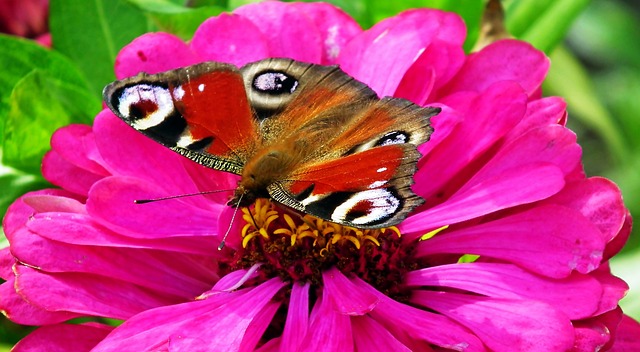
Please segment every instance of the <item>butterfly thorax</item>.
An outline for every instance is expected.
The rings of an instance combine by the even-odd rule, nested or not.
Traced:
[[[270,146],[263,147],[248,161],[243,170],[242,177],[238,184],[233,197],[228,204],[232,206],[238,205],[243,206],[251,205],[257,198],[270,198],[266,188],[275,182],[284,180],[299,164],[304,159],[306,142],[288,139]]]

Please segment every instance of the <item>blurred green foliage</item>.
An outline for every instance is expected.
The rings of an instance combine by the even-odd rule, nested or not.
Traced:
[[[74,122],[89,123],[100,107],[100,93],[104,85],[114,79],[113,63],[120,48],[141,34],[150,31],[168,31],[188,40],[203,19],[255,0],[122,0],[100,1],[50,0],[50,21],[54,50],[46,50],[29,41],[5,36],[0,36],[0,63],[4,69],[0,80],[0,139],[2,143],[0,173],[0,210],[2,214],[15,198],[26,191],[44,188],[47,184],[39,173],[40,161],[49,144],[50,134],[59,126]],[[640,83],[640,34],[637,30],[640,17],[638,4],[615,0],[504,0],[507,29],[516,37],[530,42],[552,58],[552,68],[544,87],[545,94],[563,96],[569,104],[569,126],[577,133],[584,152],[584,163],[588,175],[603,175],[615,181],[621,188],[627,204],[633,215],[640,216]],[[368,0],[330,0],[350,14],[365,28],[408,8],[431,7],[459,13],[468,25],[468,38],[464,48],[470,51],[477,39],[484,0],[411,0],[399,2]],[[614,259],[612,266],[632,287],[630,297],[623,302],[623,309],[636,319],[640,318],[640,281],[634,271],[640,264],[639,237],[637,228],[622,255]],[[0,321],[0,351],[6,350],[30,329],[13,325],[5,319]],[[0,247],[6,246],[6,239],[0,234]]]

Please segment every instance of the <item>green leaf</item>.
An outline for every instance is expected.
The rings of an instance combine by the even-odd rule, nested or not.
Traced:
[[[510,33],[516,37],[532,44],[537,48],[544,51],[548,54],[561,42],[572,24],[576,19],[589,4],[590,0],[513,0],[505,2],[506,20],[507,27]]]
[[[221,7],[208,6],[193,8],[181,6],[174,3],[169,0],[127,0],[131,3],[147,14],[153,23],[157,26],[159,30],[177,35],[186,40],[191,39],[198,26],[208,18],[219,15],[225,9]]]
[[[144,14],[125,0],[50,0],[50,26],[54,48],[64,54],[72,60],[90,81],[90,87],[93,94],[100,95],[104,86],[115,79],[113,71],[113,66],[117,54],[122,47],[149,29],[149,23]]]
[[[68,59],[54,51],[49,50],[31,41],[7,36],[0,35],[0,67],[2,67],[2,73],[0,76],[0,143],[2,143],[2,139],[4,124],[8,111],[13,88],[18,82],[35,69],[48,73],[51,77],[55,77],[58,81],[64,82],[75,87],[82,92],[88,90],[88,85],[82,75],[73,65]],[[85,112],[90,113],[94,111],[94,107]],[[94,97],[89,100],[95,102]],[[80,95],[82,98],[85,94]]]
[[[570,115],[574,118],[580,119],[584,124],[600,135],[605,142],[610,153],[619,164],[627,157],[628,153],[622,134],[608,110],[604,107],[599,99],[591,79],[586,70],[574,56],[560,45],[551,55],[551,67],[543,86],[546,95],[559,95],[564,97],[569,105],[570,110],[576,114]]]
[[[3,151],[3,164],[35,174],[39,172],[41,160],[44,154],[49,148],[49,141],[52,134],[57,128],[74,122],[85,123],[91,123],[93,117],[102,107],[99,99],[85,90],[67,82],[59,79],[44,71],[34,70],[15,85],[10,98],[10,106],[5,123]]]

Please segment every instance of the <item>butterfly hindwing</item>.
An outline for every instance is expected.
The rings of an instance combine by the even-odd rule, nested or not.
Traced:
[[[134,77],[112,83],[105,88],[103,95],[108,106],[124,121],[137,130],[184,156],[206,166],[220,170],[240,174],[247,159],[252,153],[258,138],[257,126],[244,87],[244,81],[239,71],[235,66],[221,63],[209,62],[153,75],[142,73]]]

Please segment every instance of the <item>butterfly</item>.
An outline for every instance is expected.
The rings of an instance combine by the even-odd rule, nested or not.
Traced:
[[[372,89],[343,72],[336,66],[325,66],[278,58],[272,58],[248,64],[240,68],[227,63],[207,62],[156,74],[142,74],[114,82],[105,87],[103,94],[106,104],[119,118],[138,131],[176,152],[206,167],[239,175],[240,180],[228,205],[233,206],[249,206],[258,198],[268,198],[295,211],[309,214],[335,223],[363,229],[388,227],[398,224],[424,200],[412,192],[413,177],[420,154],[415,148],[428,140],[432,132],[430,118],[439,113],[440,108],[422,107],[400,98],[379,98]]]

